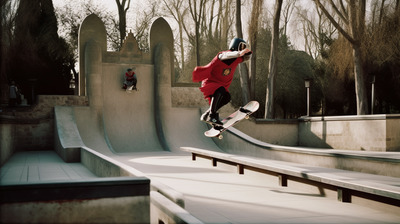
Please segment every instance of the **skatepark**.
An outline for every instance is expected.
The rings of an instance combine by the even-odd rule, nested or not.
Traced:
[[[23,199],[2,201],[2,213],[12,214],[30,211],[34,212],[49,211],[47,219],[40,215],[32,215],[37,222],[73,222],[78,220],[96,223],[124,222],[137,223],[400,223],[400,152],[388,152],[355,151],[278,145],[262,141],[234,127],[225,132],[223,140],[205,137],[204,132],[210,128],[198,119],[206,106],[198,87],[182,87],[173,85],[173,35],[167,22],[162,17],[153,22],[150,32],[150,52],[141,52],[133,35],[128,35],[121,52],[107,52],[104,25],[97,16],[91,15],[85,19],[80,30],[79,49],[80,59],[79,96],[86,97],[88,106],[54,106],[55,145],[53,152],[22,152],[14,154],[2,168],[1,182],[7,188],[2,192],[11,192],[9,185],[20,190],[14,192],[27,192],[22,186],[29,188],[29,184],[40,184],[40,180],[52,186],[63,180],[67,187],[69,182],[82,181],[96,189],[101,185],[97,181],[105,178],[111,185],[122,182],[134,187],[148,185],[147,193],[125,196],[107,196],[117,201],[103,201],[103,196],[96,200],[95,205],[82,205],[81,201],[65,198],[61,202],[43,203],[39,196],[35,203],[22,201]],[[138,78],[138,91],[128,93],[121,88],[125,71],[134,65]],[[76,215],[78,207],[89,213]],[[186,98],[184,103],[174,98],[178,95]],[[248,120],[245,127],[256,125],[254,121]],[[33,167],[38,167],[38,173],[28,172]],[[59,173],[49,172],[60,167],[63,172]],[[233,108],[227,108],[223,115],[233,112]],[[14,221],[10,215],[2,220]],[[53,213],[55,208],[66,212]],[[18,220],[26,223],[30,220],[22,218]],[[98,213],[88,212],[98,209]]]

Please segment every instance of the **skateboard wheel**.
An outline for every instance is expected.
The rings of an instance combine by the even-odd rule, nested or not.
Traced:
[[[222,137],[224,136],[220,135],[219,134],[218,139],[222,140],[224,138]]]
[[[245,119],[249,119],[249,115],[247,115],[246,114]]]

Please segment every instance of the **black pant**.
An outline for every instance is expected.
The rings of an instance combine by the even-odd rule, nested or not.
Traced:
[[[217,113],[218,110],[222,107],[230,102],[231,98],[231,97],[230,93],[226,91],[224,87],[221,87],[217,89],[211,97],[210,113],[213,114]]]

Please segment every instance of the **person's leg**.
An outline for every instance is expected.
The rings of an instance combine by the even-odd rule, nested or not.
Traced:
[[[137,83],[137,79],[134,79],[133,82],[133,88],[136,89],[138,89],[136,87]]]
[[[224,87],[219,87],[214,93],[211,98],[210,108],[202,115],[201,120],[214,124],[217,124],[222,125],[222,123],[219,119],[219,115],[218,110],[225,105],[230,102],[231,97],[230,96],[229,92],[226,91]]]

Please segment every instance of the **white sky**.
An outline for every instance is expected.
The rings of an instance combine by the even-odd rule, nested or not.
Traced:
[[[127,20],[127,30],[132,29],[132,24],[129,23],[135,20],[131,17],[133,17],[135,12],[141,10],[139,9],[145,7],[147,0],[131,0],[131,5],[127,15],[128,19]],[[118,13],[117,5],[115,0],[83,0],[85,2],[91,2],[95,5],[103,6],[114,13],[117,17]],[[289,28],[289,34],[291,42],[298,49],[302,51],[304,47],[301,46],[303,43],[302,37],[295,36],[291,30],[293,26],[289,25],[288,30]],[[265,6],[263,13],[267,13],[271,15],[268,16],[271,17],[274,9],[275,0],[271,1],[272,0],[265,0]],[[247,24],[248,22],[244,20],[250,16],[244,15],[247,11],[251,10],[248,8],[244,8],[243,6],[242,11],[242,15],[243,13],[242,19],[243,31],[247,31]],[[61,7],[66,4],[71,2],[71,0],[53,0],[54,7]],[[297,0],[298,4],[305,5],[310,4],[314,4],[309,0]],[[252,5],[250,0],[242,0],[243,3]],[[80,0],[74,0],[78,2],[83,2]],[[172,28],[175,24],[171,24],[170,24]],[[171,23],[172,20],[166,19]],[[293,20],[294,15],[292,15],[292,20]],[[291,21],[294,23],[295,21]],[[244,37],[246,38],[246,34]]]
[[[117,11],[117,6],[115,0],[85,0],[82,2],[90,2],[90,1],[97,5],[102,5],[107,6],[107,8]],[[59,7],[64,5],[72,1],[68,0],[53,0],[53,3],[54,7]],[[133,1],[137,2],[135,0],[131,0],[131,5]]]

